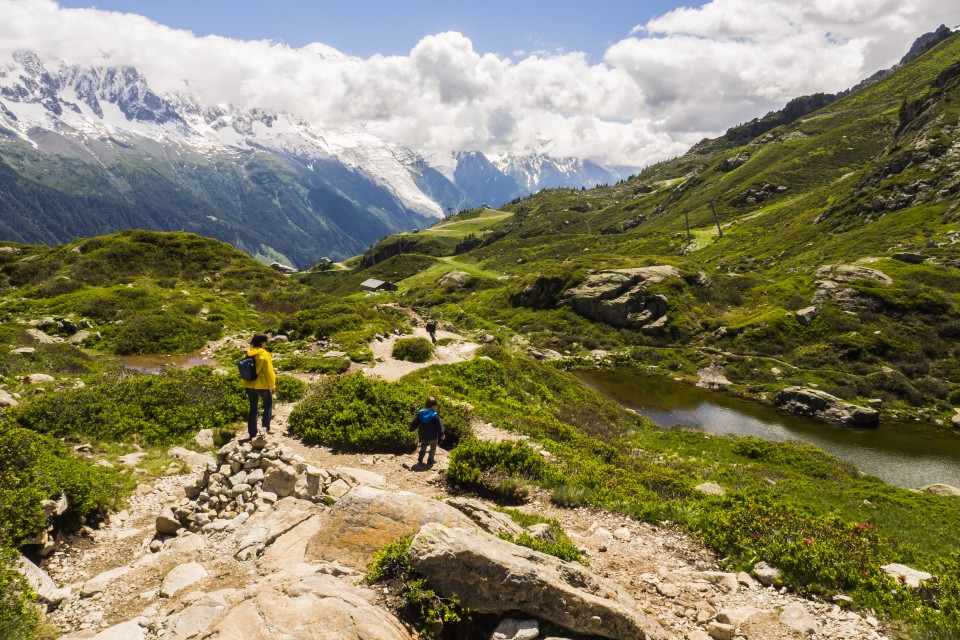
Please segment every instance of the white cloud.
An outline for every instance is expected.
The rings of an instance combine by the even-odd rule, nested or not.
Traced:
[[[915,37],[945,21],[950,25],[960,22],[960,6],[944,7],[942,0],[715,0],[697,8],[679,8],[635,28],[631,36],[610,46],[602,63],[592,64],[579,52],[516,52],[513,59],[476,52],[470,40],[457,32],[425,36],[407,55],[352,58],[320,43],[297,49],[267,41],[240,41],[170,29],[139,16],[93,10],[62,9],[50,0],[0,0],[0,57],[22,48],[83,65],[128,64],[137,67],[158,92],[188,89],[208,104],[227,103],[289,111],[321,126],[355,125],[422,150],[480,149],[494,153],[521,147],[544,146],[551,154],[583,156],[610,163],[641,165],[683,152],[693,141],[778,107],[799,94],[843,89],[900,58]]]

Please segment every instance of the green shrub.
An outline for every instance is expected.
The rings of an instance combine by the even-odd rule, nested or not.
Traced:
[[[60,440],[27,429],[15,428],[6,423],[0,433],[0,503],[5,507],[0,513],[0,544],[16,545],[46,526],[41,502],[66,493],[70,515],[98,518],[119,505],[125,491],[132,488],[133,480],[116,469],[99,467],[86,460],[75,458]]]
[[[196,367],[188,370],[168,369],[157,375],[149,375],[125,373],[106,377],[101,384],[39,396],[10,411],[10,417],[17,425],[58,436],[80,436],[112,441],[124,440],[157,443],[176,441],[201,429],[221,427],[244,417],[249,409],[239,378],[218,375],[211,367]]]
[[[200,349],[209,341],[219,338],[221,334],[221,327],[198,318],[168,313],[142,314],[129,319],[120,325],[113,325],[104,331],[104,345],[117,355],[140,354],[183,353]]]
[[[575,508],[589,504],[593,493],[590,489],[580,486],[564,484],[554,487],[551,491],[551,501],[556,505],[567,508]]]
[[[550,528],[552,540],[544,540],[534,537],[528,533],[523,533],[518,536],[513,536],[505,532],[498,534],[501,538],[522,546],[568,561],[574,561],[587,564],[580,551],[572,542],[561,525],[557,520],[534,514],[521,512],[513,509],[500,509],[520,526],[527,528],[535,524],[547,524]]]
[[[448,474],[451,481],[458,486],[510,502],[523,502],[528,492],[526,483],[535,480],[543,481],[557,475],[548,463],[533,449],[521,442],[492,442],[466,438],[451,452]]]
[[[0,545],[0,638],[7,640],[34,640],[37,636],[37,629],[40,618],[39,610],[35,604],[35,596],[15,567],[17,553]]]
[[[431,359],[433,352],[433,346],[430,340],[420,337],[413,338],[401,338],[396,341],[392,350],[392,356],[396,359],[412,362],[423,363]]]
[[[461,605],[457,598],[443,598],[430,588],[425,578],[410,567],[409,550],[412,538],[406,537],[393,542],[376,552],[369,566],[365,580],[368,584],[386,583],[390,591],[394,592],[399,599],[399,615],[418,629],[421,638],[433,638],[447,625],[470,621],[470,611]]]
[[[413,446],[417,436],[408,430],[409,421],[422,401],[422,392],[408,385],[367,378],[360,373],[350,375],[327,379],[292,411],[289,420],[289,431],[309,443],[316,443],[353,451],[401,451]]]
[[[278,375],[276,378],[276,399],[280,402],[294,402],[301,399],[306,395],[308,387],[307,383],[295,377],[284,375]]]

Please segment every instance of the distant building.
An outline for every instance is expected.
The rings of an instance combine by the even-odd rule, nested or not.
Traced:
[[[377,292],[382,291],[397,291],[398,288],[395,284],[388,282],[371,278],[361,283],[360,286],[364,290]]]
[[[291,266],[282,264],[278,262],[274,262],[269,265],[269,267],[283,274],[290,275],[294,274],[299,273],[299,270]]]

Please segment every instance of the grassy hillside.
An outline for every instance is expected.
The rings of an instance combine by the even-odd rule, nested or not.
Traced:
[[[415,266],[414,252],[445,260],[424,262],[422,272],[399,283],[405,299],[459,326],[500,331],[504,340],[519,332],[536,347],[554,349],[564,355],[588,357],[593,349],[613,350],[623,362],[657,367],[669,352],[670,375],[696,380],[696,370],[715,361],[738,392],[762,398],[782,386],[811,383],[851,401],[881,398],[887,416],[922,413],[947,423],[960,402],[960,370],[955,366],[960,325],[956,319],[960,258],[960,123],[960,36],[954,36],[880,80],[796,119],[766,118],[757,137],[749,138],[739,126],[719,140],[702,142],[681,157],[649,167],[633,179],[591,190],[550,189],[503,207],[510,217],[479,211],[447,221],[429,231],[387,238],[366,253],[354,278],[383,271],[383,259],[403,247],[405,265]],[[575,311],[563,295],[593,271],[673,264],[681,274],[648,287],[647,295],[661,294],[668,302],[666,326],[654,333],[598,322]],[[442,273],[468,267],[492,275],[481,288],[436,284]],[[836,272],[819,271],[828,265],[858,265],[875,271],[839,283],[839,292],[820,289]],[[804,325],[794,312],[814,305],[816,318]],[[313,283],[336,291],[335,279]]]

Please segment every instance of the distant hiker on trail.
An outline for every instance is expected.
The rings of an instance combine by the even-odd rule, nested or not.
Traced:
[[[424,404],[424,408],[419,410],[417,414],[410,423],[409,431],[418,430],[419,445],[418,466],[422,466],[425,452],[429,446],[429,454],[427,465],[432,466],[435,460],[435,454],[439,440],[444,438],[445,434],[440,418],[436,410],[437,402],[433,396],[427,398]]]
[[[436,344],[436,335],[437,325],[436,321],[431,319],[426,324],[426,329],[431,339],[432,343]]]
[[[270,433],[270,424],[272,416],[273,396],[276,386],[276,378],[272,362],[271,354],[264,348],[268,341],[268,337],[264,334],[256,334],[251,341],[251,348],[247,350],[246,355],[255,358],[255,368],[257,376],[254,380],[242,380],[250,403],[247,425],[250,438],[254,438],[257,434],[257,426],[258,404],[261,399],[263,403],[262,426],[266,433]]]

